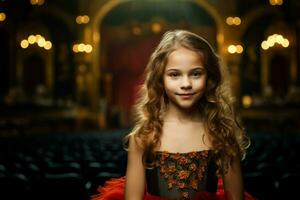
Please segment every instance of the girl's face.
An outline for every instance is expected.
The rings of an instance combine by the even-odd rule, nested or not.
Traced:
[[[169,99],[169,104],[184,109],[188,109],[193,107],[197,103],[204,93],[206,86],[207,75],[206,70],[204,67],[203,59],[203,55],[185,48],[181,47],[171,53],[168,57],[163,77],[164,87],[166,93]]]

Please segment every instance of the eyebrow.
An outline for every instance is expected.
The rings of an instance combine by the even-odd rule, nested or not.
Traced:
[[[193,71],[198,70],[205,71],[205,68],[203,67],[198,67],[194,68],[188,71]],[[167,69],[166,72],[173,71],[182,71],[180,69],[176,68],[169,68],[171,69]]]

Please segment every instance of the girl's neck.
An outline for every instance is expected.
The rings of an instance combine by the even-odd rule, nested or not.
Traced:
[[[198,123],[203,121],[202,120],[201,114],[197,108],[186,109],[182,109],[177,107],[173,105],[169,105],[166,110],[165,114],[164,115],[164,122],[170,122],[181,123],[198,122]]]

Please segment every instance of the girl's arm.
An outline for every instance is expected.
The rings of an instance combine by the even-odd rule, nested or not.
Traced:
[[[129,140],[128,157],[127,163],[125,193],[125,200],[142,200],[144,196],[145,188],[145,169],[142,162],[142,157],[143,151],[137,144],[134,138],[131,136]]]
[[[230,165],[226,174],[223,174],[223,178],[224,190],[228,200],[243,200],[244,191],[243,190],[243,184],[241,168],[240,160],[237,158],[235,158]]]

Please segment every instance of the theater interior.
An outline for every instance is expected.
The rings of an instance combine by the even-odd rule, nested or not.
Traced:
[[[222,64],[227,67],[232,90],[235,97],[237,112],[251,141],[246,157],[242,162],[244,189],[260,200],[292,199],[298,192],[298,182],[300,175],[300,17],[300,1],[295,0],[48,0],[0,0],[0,200],[26,199],[37,200],[69,199],[76,200],[88,200],[106,180],[125,175],[127,155],[123,147],[122,139],[133,128],[132,109],[148,59],[164,33],[169,30],[184,29],[197,33],[207,39],[220,56]]]

